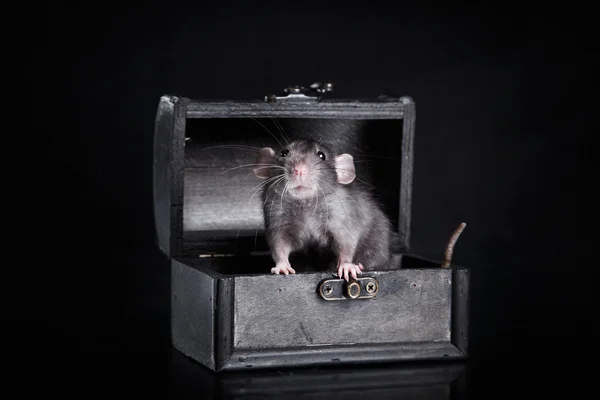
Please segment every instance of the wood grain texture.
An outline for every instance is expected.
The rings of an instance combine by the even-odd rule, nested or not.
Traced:
[[[234,344],[236,348],[279,348],[324,345],[425,342],[450,341],[450,295],[451,272],[442,270],[397,270],[368,273],[379,281],[380,291],[375,298],[366,300],[326,302],[321,299],[316,292],[319,282],[331,274],[307,274],[291,276],[276,275],[254,276],[249,277],[239,276],[235,278],[234,311]]]
[[[153,182],[154,214],[157,243],[161,251],[167,255],[171,254],[170,240],[173,227],[171,224],[171,210],[172,178],[170,165],[172,157],[171,149],[173,146],[172,136],[174,120],[174,105],[176,98],[169,96],[162,96],[157,109],[155,124],[154,139]]]
[[[398,232],[400,242],[405,252],[410,251],[410,242],[412,206],[413,172],[414,138],[416,115],[415,103],[411,101],[404,105],[404,112],[402,138],[402,148],[401,152],[402,158],[401,163],[400,194],[399,205],[400,209],[399,213]]]
[[[201,363],[212,369],[216,368],[215,357],[215,316],[214,311],[216,304],[216,280],[211,276],[189,267],[182,263],[172,259],[171,274],[171,327],[173,345],[183,353],[194,358]]]
[[[291,367],[418,360],[464,359],[468,354],[464,342],[457,341],[455,336],[468,322],[467,306],[468,280],[463,269],[450,268],[442,270],[436,262],[404,255],[402,263],[413,268],[374,272],[382,286],[376,299],[328,302],[318,297],[316,291],[320,280],[332,277],[327,273],[306,273],[289,276],[263,274],[223,275],[217,272],[222,264],[242,262],[233,258],[179,259],[174,266],[173,281],[173,314],[178,316],[172,326],[174,347],[213,370],[222,371],[252,368]],[[199,275],[204,283],[213,282],[215,303],[198,303],[197,298],[205,297],[206,289],[197,288],[186,292],[192,298],[181,300],[182,288],[192,288]],[[192,333],[189,326],[212,326],[215,365],[205,362],[209,327],[202,335]],[[187,344],[174,338],[187,338]],[[456,299],[457,293],[463,296],[459,303]],[[191,315],[193,325],[186,318]]]
[[[226,101],[222,102],[201,102],[190,99],[187,109],[187,118],[207,118],[264,117],[291,117],[314,118],[336,118],[359,119],[401,119],[403,115],[403,104],[396,102],[342,101],[268,103],[259,101],[241,102]]]
[[[335,346],[323,346],[277,349],[237,350],[233,352],[229,360],[220,366],[219,371],[233,371],[251,368],[260,369],[279,367],[277,368],[285,368],[327,366],[397,362],[405,361],[444,360],[457,360],[464,358],[464,354],[450,342],[420,342],[418,343],[402,343]]]
[[[465,354],[469,354],[470,306],[470,270],[465,268],[454,266],[453,271],[452,304],[452,343],[456,345]]]

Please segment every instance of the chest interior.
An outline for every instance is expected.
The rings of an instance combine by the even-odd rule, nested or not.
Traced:
[[[287,140],[302,138],[320,141],[337,153],[350,153],[354,158],[357,179],[371,191],[392,223],[396,248],[400,246],[397,235],[399,215],[401,165],[402,119],[363,119],[240,117],[236,118],[196,118],[187,120],[185,130],[183,174],[183,212],[182,219],[183,241],[183,257],[201,258],[209,255],[226,258],[221,269],[225,271],[234,271],[233,266],[244,260],[246,272],[254,266],[269,263],[268,247],[264,237],[264,228],[261,192],[264,181],[255,176],[252,169],[259,150],[264,147],[271,147],[277,152],[282,150]],[[320,256],[310,252],[302,256],[310,256],[313,261]]]

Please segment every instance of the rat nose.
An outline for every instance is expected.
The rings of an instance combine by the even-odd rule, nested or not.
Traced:
[[[295,175],[301,175],[299,176],[306,175],[307,171],[307,167],[306,164],[298,164],[294,166],[294,171]]]

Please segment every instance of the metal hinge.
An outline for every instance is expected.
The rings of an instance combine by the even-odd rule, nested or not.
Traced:
[[[280,101],[319,101],[324,95],[333,91],[333,84],[329,82],[315,82],[307,88],[302,86],[288,86],[284,91],[285,94],[281,95],[271,94],[265,96],[264,101],[272,103]]]

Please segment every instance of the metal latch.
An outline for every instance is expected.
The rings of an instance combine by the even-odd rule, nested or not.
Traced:
[[[284,89],[284,94],[279,96],[274,94],[265,95],[264,101],[272,103],[280,101],[318,101],[325,94],[333,91],[333,84],[329,82],[315,82],[307,88],[300,86],[289,86]]]
[[[318,289],[319,295],[325,300],[344,300],[367,299],[375,297],[379,289],[379,283],[374,277],[360,277],[356,279],[351,278],[347,283],[344,279],[326,279],[320,282]]]
[[[199,258],[208,258],[227,257],[233,257],[234,255],[235,254],[223,253],[203,253],[198,255]]]

